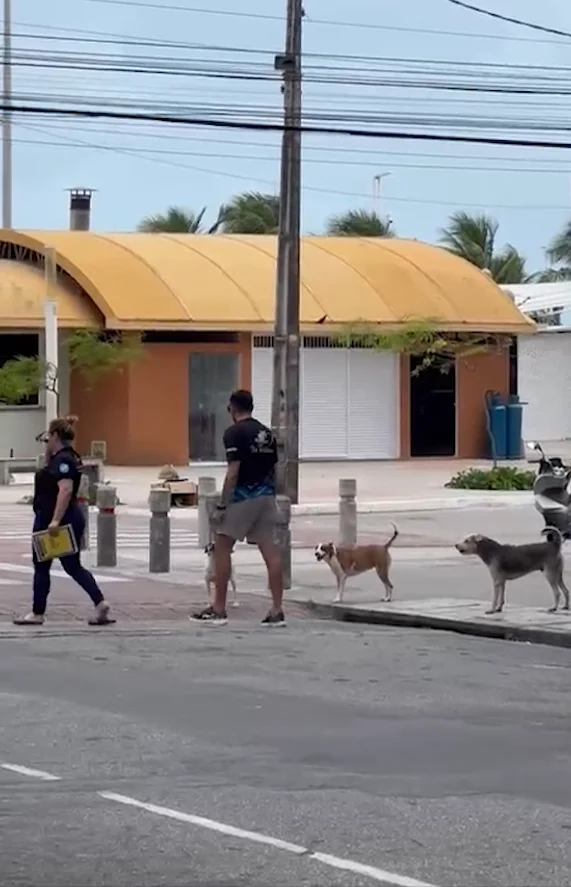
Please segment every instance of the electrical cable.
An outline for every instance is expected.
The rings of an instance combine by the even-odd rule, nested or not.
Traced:
[[[73,147],[95,150],[127,151],[144,159],[156,159],[156,157],[196,157],[235,161],[236,153],[219,153],[212,151],[183,150],[145,147],[136,147],[123,144],[118,145],[100,144],[71,140],[55,142],[14,138],[12,142],[32,146],[53,148],[68,144]],[[451,172],[488,172],[506,174],[534,174],[569,175],[569,168],[544,168],[528,167],[518,168],[502,166],[498,167],[469,165],[455,166],[448,164],[435,164],[403,162],[399,160],[389,162],[390,169],[433,170]],[[314,157],[302,157],[302,164],[327,165],[378,169],[379,165],[378,161],[364,160],[350,160]],[[271,156],[264,156],[240,153],[240,161],[250,161],[258,163],[280,163],[280,153]],[[35,127],[22,127],[36,131],[51,134],[58,137],[52,130]]]
[[[146,160],[169,166],[201,173],[220,176],[236,180],[268,186],[275,190],[278,177],[276,174],[276,181],[241,175],[237,175],[227,170],[214,170],[157,158],[147,158],[137,154],[135,150],[112,148],[105,146],[97,145],[92,147]],[[480,209],[525,210],[544,210],[551,211],[565,209],[563,205],[556,205],[542,206],[526,204],[478,204],[462,201],[461,205],[466,208]],[[409,204],[434,205],[449,207],[459,207],[458,201],[443,201],[436,199],[423,199],[383,196],[384,201]],[[370,195],[360,194],[356,192],[343,191],[302,185],[302,191],[308,191],[356,199],[370,200]],[[68,143],[67,138],[60,147]],[[35,127],[27,127],[31,129]]]
[[[287,127],[282,123],[242,121],[227,119],[202,117],[174,116],[139,112],[113,111],[107,109],[67,108],[10,103],[0,105],[0,112],[10,111],[27,115],[53,117],[120,120],[131,121],[149,121],[181,126],[201,126],[219,129],[264,132],[275,132],[294,131],[309,134],[318,134],[336,136],[349,136],[363,138],[378,138],[394,140],[442,142],[520,147],[547,148],[567,150],[571,149],[571,142],[565,141],[512,138],[493,136],[478,136],[462,134],[400,131],[367,129],[356,127],[338,127],[307,125],[296,127]],[[565,131],[571,131],[571,127],[567,127]]]
[[[476,6],[462,0],[448,0],[448,2],[458,7],[498,20],[533,30],[558,36],[567,38],[571,38],[571,33],[560,29],[545,26],[495,12]],[[111,2],[111,0],[102,0],[102,2]]]
[[[536,44],[562,45],[563,41],[546,38],[528,37],[490,33],[480,33],[469,31],[444,30],[409,26],[402,26],[373,23],[369,24],[350,22],[327,22],[315,21],[312,17],[305,20],[310,24],[326,24],[330,26],[336,26],[349,27],[398,33],[409,33],[442,37],[466,38],[472,41],[476,39],[498,40],[512,42],[530,43]],[[104,32],[27,22],[13,22],[16,27],[34,27],[41,30],[57,30],[68,33],[87,34],[135,39],[132,34],[129,35],[111,32]],[[171,45],[171,41],[163,41],[163,45]],[[208,9],[201,12],[208,13]]]

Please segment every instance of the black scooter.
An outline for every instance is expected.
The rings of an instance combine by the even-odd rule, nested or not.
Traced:
[[[543,516],[546,526],[558,529],[562,534],[565,540],[571,539],[571,495],[569,489],[569,485],[571,481],[571,467],[564,464],[561,458],[555,456],[547,457],[539,443],[530,441],[525,444],[529,450],[539,454],[539,462],[537,475],[533,485],[534,505],[538,512]],[[528,461],[538,461],[537,459],[528,459]]]

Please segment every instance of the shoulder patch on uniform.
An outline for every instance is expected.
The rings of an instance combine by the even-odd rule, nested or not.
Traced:
[[[69,463],[63,462],[59,464],[59,471],[61,474],[65,474],[69,473],[70,469]]]

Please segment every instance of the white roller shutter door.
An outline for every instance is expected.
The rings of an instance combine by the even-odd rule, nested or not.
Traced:
[[[348,353],[348,457],[352,459],[396,459],[399,454],[399,437],[398,432],[399,410],[398,396],[399,392],[398,363],[397,356],[391,353],[360,349],[350,349]]]
[[[252,392],[254,400],[254,414],[257,419],[264,424],[270,426],[271,420],[272,378],[273,372],[273,349],[268,347],[252,347]]]
[[[307,459],[395,459],[399,454],[398,356],[360,349],[303,346],[300,357],[300,457]],[[273,348],[256,346],[252,348],[252,384],[256,417],[265,424],[270,424],[273,363]]]
[[[571,333],[549,333],[545,332],[529,336],[521,336],[518,341],[518,392],[521,400],[525,402],[523,416],[523,437],[528,440],[555,441],[571,438]]]
[[[300,454],[302,458],[347,459],[347,348],[308,348],[304,347],[301,356],[301,391]]]

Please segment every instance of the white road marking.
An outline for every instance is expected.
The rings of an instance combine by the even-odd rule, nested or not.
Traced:
[[[30,575],[35,571],[32,566],[18,564],[4,563],[0,563],[0,571],[10,573],[18,573]],[[120,583],[131,582],[132,580],[125,577],[113,575],[93,573],[94,577],[98,583],[102,584],[111,582],[116,583]],[[71,580],[71,577],[58,565],[54,565],[52,575],[61,578]]]
[[[106,791],[102,791],[97,794],[104,799],[143,810],[150,813],[236,838],[265,845],[316,861],[333,868],[362,875],[378,882],[395,887],[436,887],[425,882],[350,860],[323,853],[314,852],[305,847],[260,833],[242,829],[206,818],[139,801],[131,797]]]
[[[0,767],[6,770],[14,772],[24,776],[40,779],[44,781],[60,781],[61,778],[45,771],[34,769],[19,765],[6,763],[1,763]]]

